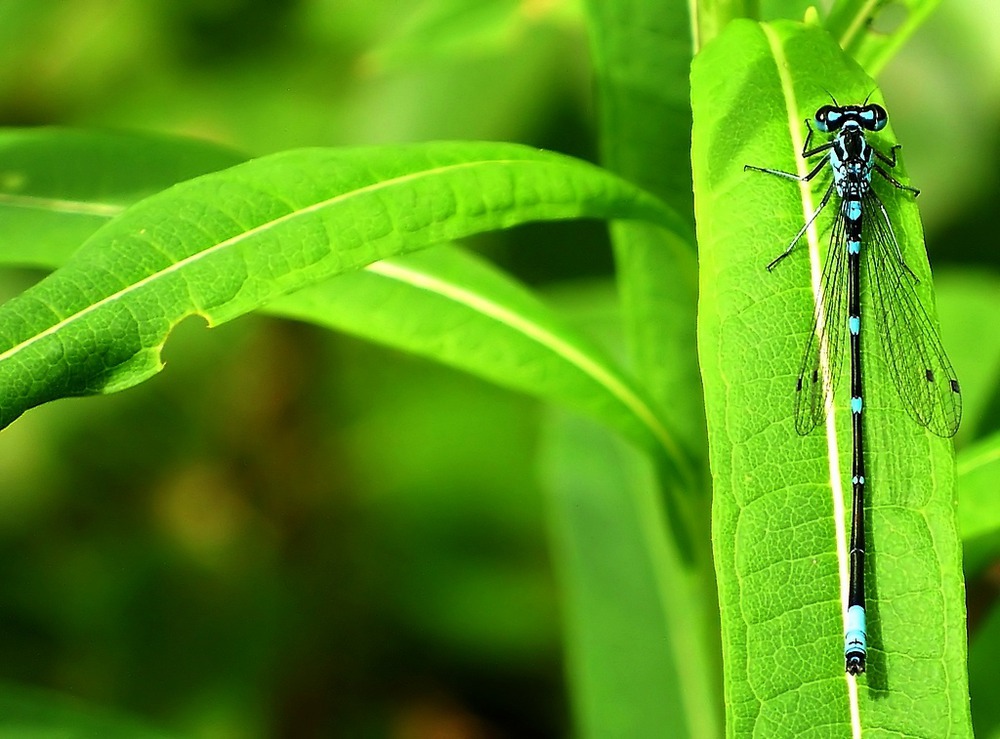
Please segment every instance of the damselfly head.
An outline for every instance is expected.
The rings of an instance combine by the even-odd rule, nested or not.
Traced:
[[[814,121],[818,130],[825,133],[836,132],[847,124],[852,123],[868,131],[881,131],[887,123],[887,114],[884,108],[877,104],[872,103],[860,106],[854,105],[841,106],[823,105],[815,112]]]

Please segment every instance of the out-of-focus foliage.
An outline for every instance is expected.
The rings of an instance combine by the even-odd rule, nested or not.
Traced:
[[[160,380],[123,395],[66,402],[38,409],[4,432],[0,458],[0,549],[3,553],[0,650],[3,679],[50,687],[139,715],[192,736],[427,736],[444,729],[481,737],[500,729],[518,736],[553,736],[565,725],[555,604],[547,560],[533,452],[537,411],[534,403],[434,365],[293,323],[253,318],[208,333],[194,321],[180,327],[164,354],[170,370]],[[349,145],[454,138],[524,141],[578,154],[590,152],[585,43],[579,10],[566,3],[481,3],[336,0],[301,2],[122,2],[83,0],[54,4],[14,1],[0,5],[0,124],[110,127],[197,136],[255,155],[305,145]],[[481,246],[533,280],[600,270],[608,261],[597,226],[572,224],[482,240]],[[1,278],[4,298],[19,292],[38,275],[8,272]],[[554,243],[553,234],[578,246],[573,256]]]
[[[540,413],[535,402],[427,362],[300,324],[253,317],[208,332],[196,321],[182,323],[164,352],[169,371],[126,394],[62,402],[33,410],[3,432],[0,458],[0,679],[68,692],[194,737],[550,737],[566,733],[568,724],[556,597],[546,548],[543,502],[535,471]],[[66,0],[0,2],[0,124],[89,126],[196,136],[254,156],[306,145],[339,146],[447,139],[514,140],[594,159],[594,114],[582,10],[571,0]],[[1000,29],[992,0],[945,4],[880,76],[912,181],[918,185],[946,341],[960,375],[985,388],[998,369],[982,365],[982,322],[966,315],[968,275],[997,287],[993,205],[1000,196]],[[477,240],[474,245],[528,282],[542,286],[583,275],[611,282],[606,238],[592,223],[526,228]],[[995,696],[992,686],[993,618],[972,646],[972,695]],[[998,397],[974,397],[962,436],[996,431]],[[40,273],[7,271],[0,275],[2,298],[22,292]],[[561,288],[559,302],[583,314],[595,305],[572,286]],[[990,586],[971,582],[972,608],[989,609]],[[995,732],[997,725],[986,711],[976,729]]]

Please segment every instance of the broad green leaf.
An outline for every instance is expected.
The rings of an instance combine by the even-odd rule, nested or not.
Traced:
[[[166,739],[177,736],[147,727],[127,717],[112,713],[56,693],[30,689],[6,683],[0,690],[0,734],[7,739],[90,739],[97,737],[104,739]]]
[[[903,44],[923,23],[940,3],[940,0],[838,0],[831,9],[824,25],[843,50],[849,54],[872,76],[877,75]]]
[[[735,21],[696,61],[691,75],[694,122],[693,155],[701,274],[699,348],[705,388],[714,490],[713,533],[723,623],[728,729],[734,735],[799,736],[874,732],[930,736],[969,736],[970,726],[967,691],[964,592],[954,499],[954,465],[950,442],[922,430],[903,410],[873,330],[864,333],[868,499],[868,672],[856,680],[843,675],[843,617],[848,572],[847,538],[851,441],[847,408],[848,383],[841,381],[831,424],[804,438],[796,435],[793,419],[795,377],[815,313],[814,290],[826,247],[830,212],[772,274],[764,267],[785,248],[817,204],[828,174],[806,186],[742,169],[746,163],[796,172],[808,171],[799,156],[806,132],[803,120],[833,95],[843,103],[879,98],[874,85],[822,29],[790,23],[766,25]],[[906,260],[921,279],[918,291],[925,305],[932,307],[931,284],[916,204],[880,181],[873,183],[885,201]],[[883,149],[895,141],[888,128],[871,140]],[[872,316],[864,325],[877,326],[878,316]]]
[[[3,263],[50,266],[61,264],[86,238],[129,205],[174,183],[240,163],[244,157],[222,147],[197,140],[161,136],[52,128],[0,130],[0,257]]]
[[[316,323],[437,360],[505,386],[585,411],[653,453],[667,455],[677,466],[685,463],[674,439],[657,416],[643,392],[602,352],[559,319],[525,289],[495,269],[459,249],[442,246],[420,253],[374,263],[360,270],[280,298],[265,306],[268,313]]]
[[[674,541],[670,540],[654,469],[647,459],[587,422],[554,415],[543,438],[541,461],[543,485],[548,492],[554,563],[564,601],[567,664],[577,735],[585,739],[615,737],[718,737],[723,733],[719,713],[704,711],[698,687],[689,681],[692,663],[703,658],[698,649],[700,631],[714,627],[714,622],[703,623],[695,610],[681,608],[687,601],[680,595],[692,588]],[[700,582],[701,587],[711,587],[711,580]]]
[[[596,167],[562,156],[514,145],[477,143],[442,143],[352,150],[300,150],[270,156],[183,183],[140,202],[96,233],[64,267],[0,309],[0,424],[6,425],[31,406],[62,396],[121,390],[144,380],[160,369],[159,351],[172,327],[186,316],[198,314],[214,325],[253,310],[279,295],[384,258],[473,233],[535,220],[577,217],[644,218],[681,231],[686,226],[655,199]]]

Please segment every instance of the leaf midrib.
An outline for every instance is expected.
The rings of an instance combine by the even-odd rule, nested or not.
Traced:
[[[113,302],[185,267],[211,255],[282,224],[323,209],[337,203],[394,186],[406,182],[461,169],[477,167],[486,164],[552,164],[547,162],[538,162],[526,159],[512,159],[507,158],[463,162],[424,170],[377,182],[318,202],[261,224],[182,259],[127,286],[101,299],[81,310],[63,319],[46,329],[0,353],[0,362],[5,361],[37,342],[58,332]],[[209,325],[213,325],[210,316],[206,315]]]
[[[108,218],[113,218],[125,210],[124,206],[107,203],[35,196],[0,193],[0,206],[4,206],[29,210],[39,210],[80,215],[90,215]]]
[[[603,387],[637,418],[663,447],[668,455],[682,466],[684,457],[670,433],[659,420],[652,408],[619,377],[588,356],[585,352],[565,341],[536,323],[526,320],[518,314],[495,302],[459,286],[399,264],[380,261],[366,266],[367,270],[413,286],[431,291],[457,303],[465,305],[525,335],[564,359]]]

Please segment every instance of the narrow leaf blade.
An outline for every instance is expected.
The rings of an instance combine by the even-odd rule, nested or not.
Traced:
[[[572,690],[576,734],[584,739],[660,736],[668,725],[670,737],[720,736],[716,715],[689,712],[691,687],[683,676],[688,656],[678,644],[690,645],[691,635],[671,621],[672,598],[678,593],[668,587],[683,565],[668,541],[652,465],[645,459],[591,424],[554,413],[544,432],[541,459],[542,482],[549,496],[550,539],[564,605],[568,679]]]
[[[266,312],[316,323],[439,361],[505,386],[586,412],[653,453],[666,454],[676,466],[684,462],[673,436],[658,417],[644,393],[599,349],[573,330],[517,283],[472,255],[453,247],[439,246],[423,252],[371,264],[366,268],[279,298],[266,306]]]

